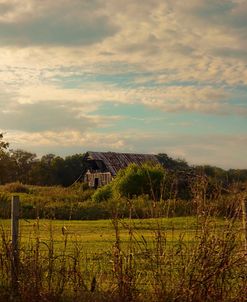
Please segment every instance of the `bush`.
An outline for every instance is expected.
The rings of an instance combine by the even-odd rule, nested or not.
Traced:
[[[92,197],[92,200],[95,202],[100,202],[105,201],[109,199],[113,196],[112,188],[111,184],[108,184],[108,185],[98,188],[95,192]]]
[[[4,185],[4,191],[6,191],[10,193],[29,193],[29,189],[28,186],[23,184],[19,182],[15,182],[13,183],[9,183]]]
[[[94,195],[95,191],[94,189],[87,189],[78,193],[78,201],[84,201],[91,200],[92,196]]]
[[[146,164],[139,166],[135,164],[131,164],[125,169],[120,171],[117,175],[115,179],[112,183],[113,191],[123,197],[131,198],[135,196],[139,196],[144,194],[148,194],[154,200],[159,200],[163,190],[164,190],[164,182],[166,175],[165,171],[163,167],[159,165],[154,166],[152,165]]]
[[[35,206],[31,204],[22,204],[21,206],[20,213],[20,217],[26,219],[35,219],[40,215],[37,215],[37,212]]]

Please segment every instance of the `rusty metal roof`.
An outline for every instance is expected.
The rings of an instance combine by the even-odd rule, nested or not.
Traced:
[[[154,164],[159,164],[159,162],[156,156],[155,155],[147,154],[137,154],[127,153],[105,152],[98,152],[88,151],[85,155],[85,160],[98,160],[103,161],[108,171],[114,176],[116,175],[119,170],[124,168],[128,166],[129,164],[134,163],[138,165],[142,165],[143,163],[148,162]]]

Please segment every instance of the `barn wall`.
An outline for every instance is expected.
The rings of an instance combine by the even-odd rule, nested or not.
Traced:
[[[103,186],[111,182],[112,178],[111,173],[109,172],[100,173],[100,172],[93,173],[89,171],[85,174],[84,181],[84,182],[88,183],[89,187],[94,188]]]

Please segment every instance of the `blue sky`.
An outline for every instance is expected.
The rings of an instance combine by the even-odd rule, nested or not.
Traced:
[[[166,153],[173,157],[185,158],[190,164],[209,164],[227,168],[247,168],[247,0],[241,0],[123,0],[61,0],[57,1],[43,0],[0,0],[0,132],[4,132],[12,148],[20,148],[39,154],[53,153],[63,156],[89,150],[150,153]]]

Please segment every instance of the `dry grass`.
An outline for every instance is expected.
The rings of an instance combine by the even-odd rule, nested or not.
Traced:
[[[12,273],[13,255],[11,250],[10,239],[2,229],[1,236],[0,259],[0,301],[53,301],[193,301],[245,301],[245,292],[247,284],[246,273],[246,258],[243,239],[239,230],[239,221],[237,217],[227,220],[222,228],[216,227],[215,220],[208,216],[199,216],[196,228],[196,240],[192,242],[184,239],[185,231],[181,232],[181,237],[169,243],[167,239],[168,231],[164,229],[159,219],[154,220],[155,226],[152,237],[148,239],[140,233],[131,220],[121,220],[116,217],[112,220],[115,233],[115,241],[112,249],[104,260],[96,265],[87,265],[87,256],[80,242],[74,242],[73,247],[68,250],[69,242],[69,236],[65,234],[59,250],[56,249],[52,226],[49,233],[49,240],[43,241],[40,236],[38,224],[36,228],[36,238],[20,247],[18,267],[15,272],[18,282],[16,287],[11,280]],[[176,232],[176,227],[169,232]],[[126,239],[126,230],[128,234]]]
[[[114,233],[114,241],[111,249],[103,259],[95,252],[96,262],[91,262],[83,246],[80,241],[74,240],[71,246],[69,233],[64,229],[59,249],[55,248],[56,239],[52,223],[47,231],[47,240],[42,240],[41,229],[38,219],[35,228],[35,235],[20,246],[18,265],[14,265],[10,239],[6,230],[2,229],[1,234],[0,259],[0,301],[37,301],[41,302],[70,301],[119,301],[123,302],[140,301],[158,302],[163,301],[246,301],[247,279],[246,228],[246,214],[245,210],[246,192],[232,194],[230,200],[228,213],[220,227],[215,222],[218,215],[212,203],[206,196],[204,184],[195,184],[193,202],[196,206],[196,211],[193,240],[186,240],[186,227],[181,231],[179,238],[176,234],[176,223],[169,228],[164,227],[160,218],[153,218],[152,236],[146,237],[145,233],[140,233],[140,225],[134,219],[122,220],[119,216],[117,211],[113,211],[114,215],[112,221]],[[158,202],[152,205],[153,217],[159,217],[160,207]]]

